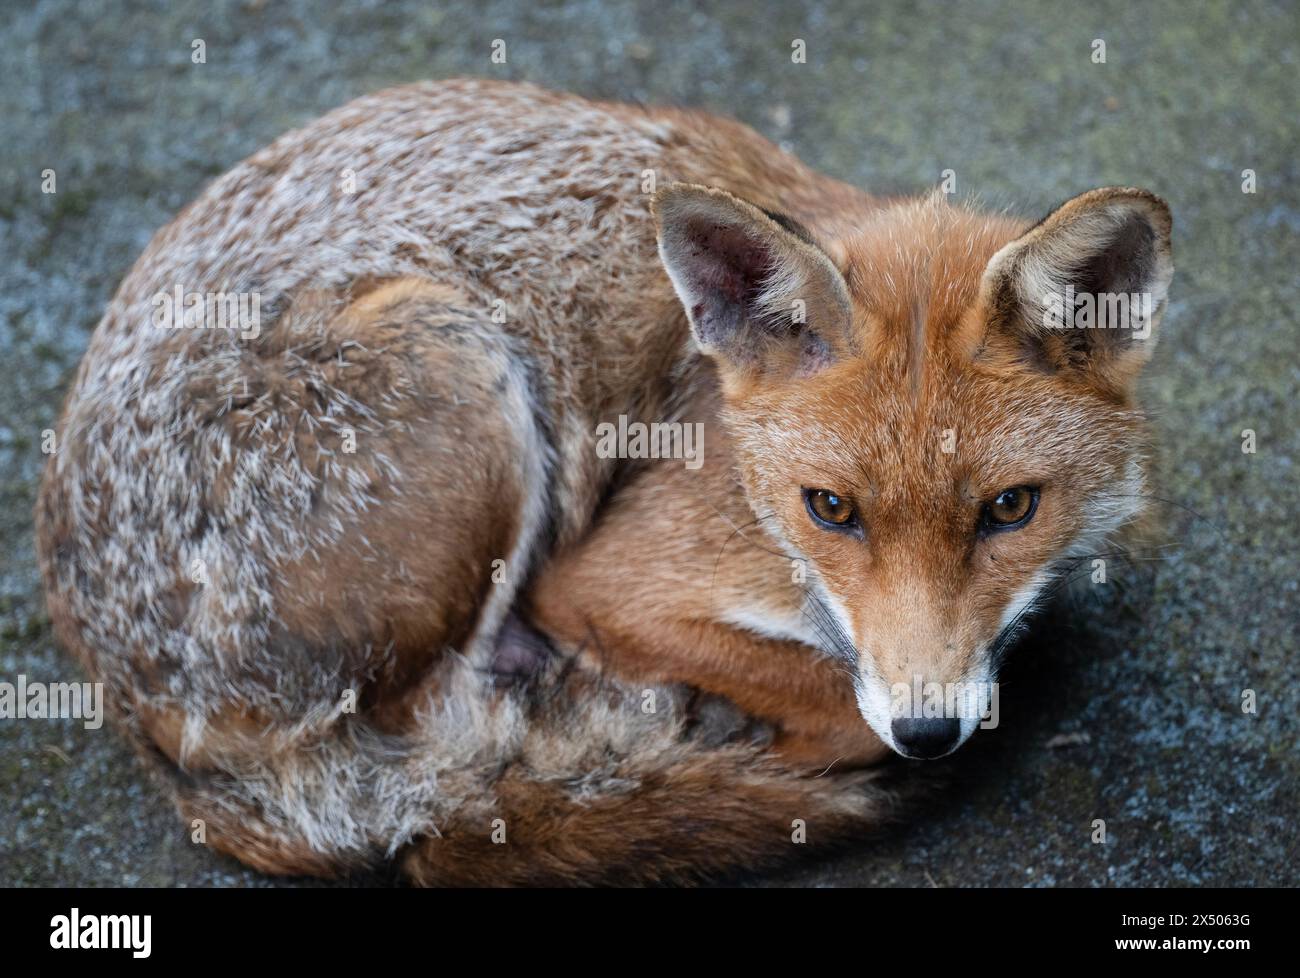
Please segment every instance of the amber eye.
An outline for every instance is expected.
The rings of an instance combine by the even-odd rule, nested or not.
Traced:
[[[821,489],[805,489],[803,492],[807,509],[815,522],[832,529],[849,529],[856,528],[858,524],[854,506],[847,498],[830,491]]]
[[[1037,488],[1021,486],[1003,490],[992,501],[985,503],[981,515],[982,527],[989,530],[1001,530],[1015,528],[1026,524],[1032,517],[1038,504],[1039,492]]]

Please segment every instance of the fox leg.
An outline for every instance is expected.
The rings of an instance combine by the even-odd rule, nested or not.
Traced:
[[[799,641],[765,636],[723,620],[711,597],[717,574],[726,575],[728,558],[719,559],[718,539],[725,539],[731,524],[665,525],[661,514],[663,493],[634,486],[579,544],[554,557],[539,573],[526,598],[529,618],[555,642],[576,650],[592,669],[607,672],[625,683],[681,683],[728,699],[744,712],[777,727],[772,748],[792,766],[821,769],[833,764],[862,765],[878,760],[889,752],[871,731],[856,707],[852,675],[838,661]],[[737,556],[755,580],[756,598],[763,598],[761,581],[789,580],[784,560],[744,551]]]
[[[533,622],[559,644],[579,650],[590,665],[631,683],[681,683],[724,698],[749,715],[776,727],[773,749],[788,765],[808,769],[867,764],[889,754],[857,709],[854,685],[856,666],[811,646],[818,637],[802,611],[807,597],[789,556],[765,533],[735,479],[735,458],[725,426],[719,421],[716,388],[706,374],[683,394],[682,422],[699,426],[697,465],[662,458],[630,474],[583,539],[557,552],[539,571],[523,600]]]
[[[551,608],[538,616],[546,632],[576,646],[592,667],[609,673],[625,683],[681,683],[727,699],[745,713],[776,726],[771,748],[792,766],[821,770],[833,766],[859,766],[876,762],[889,753],[862,718],[854,701],[851,680],[829,659],[800,643],[769,639],[721,623],[662,620],[640,629],[634,616],[596,621]]]

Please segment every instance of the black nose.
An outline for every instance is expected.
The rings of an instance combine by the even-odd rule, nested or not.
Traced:
[[[942,756],[954,748],[960,735],[960,720],[956,718],[903,718],[893,719],[891,727],[892,734],[899,751],[906,756],[914,758],[931,759]]]

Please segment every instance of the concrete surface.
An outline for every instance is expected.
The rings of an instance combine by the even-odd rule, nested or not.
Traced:
[[[438,4],[430,3],[176,2],[118,4],[49,0],[0,11],[0,371],[0,679],[75,680],[78,672],[53,646],[34,571],[30,518],[46,429],[104,303],[149,236],[213,177],[284,130],[364,92],[407,80],[463,74],[523,78],[592,95],[699,105],[746,120],[829,172],[877,190],[921,190],[953,168],[961,191],[1035,216],[1071,194],[1101,184],[1142,184],[1166,196],[1175,210],[1178,273],[1163,338],[1146,385],[1158,421],[1165,542],[1080,603],[1056,608],[1018,651],[1003,688],[1002,723],[943,764],[950,784],[905,827],[840,857],[752,883],[839,885],[1296,885],[1300,751],[1296,541],[1298,512],[1300,184],[1295,120],[1300,14],[1289,2],[1041,4],[735,3],[706,16],[694,3],[658,2],[615,9],[603,2]],[[92,732],[71,721],[0,721],[0,884],[259,885],[267,881],[194,845],[122,742],[108,729]],[[489,62],[492,39],[507,40],[508,64]],[[41,194],[41,170],[56,170],[58,194]],[[807,64],[791,63],[791,39],[807,41]],[[1095,818],[1106,820],[1108,844],[1089,841]],[[1257,172],[1258,193],[1242,193],[1242,169]],[[193,39],[206,41],[206,65],[191,64]],[[1256,691],[1258,713],[1242,713],[1241,692]],[[1257,453],[1241,451],[1245,428],[1257,432]],[[1106,41],[1106,64],[1090,60],[1096,38]]]

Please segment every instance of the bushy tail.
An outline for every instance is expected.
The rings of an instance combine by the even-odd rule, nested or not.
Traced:
[[[278,752],[246,767],[173,775],[186,819],[201,819],[208,843],[267,873],[330,876],[394,862],[411,881],[424,885],[628,884],[696,881],[828,848],[873,828],[895,811],[899,800],[869,771],[808,775],[785,769],[743,725],[724,737],[697,722],[688,693],[677,688],[633,689],[576,671],[524,691],[500,691],[467,667],[457,671],[446,689],[419,714],[416,732],[404,737],[381,736],[355,723],[316,743]]]

